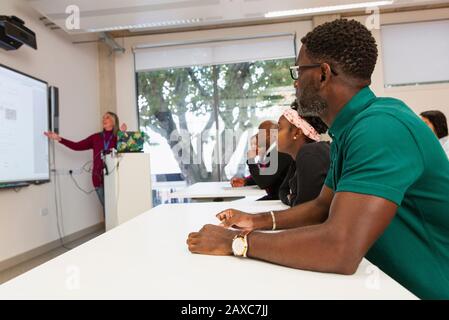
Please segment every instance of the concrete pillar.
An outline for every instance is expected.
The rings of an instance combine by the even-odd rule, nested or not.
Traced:
[[[115,61],[115,53],[108,45],[103,42],[98,42],[98,50],[99,72],[99,82],[100,104],[100,112],[102,116],[106,111],[111,111],[117,114],[117,105],[116,84]]]

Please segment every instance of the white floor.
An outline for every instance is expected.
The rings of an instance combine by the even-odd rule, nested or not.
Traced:
[[[5,282],[10,280],[40,265],[66,252],[70,249],[74,248],[102,234],[104,231],[98,231],[74,241],[70,243],[66,243],[65,246],[66,248],[62,247],[62,246],[44,254],[27,261],[15,266],[0,272],[0,285]]]

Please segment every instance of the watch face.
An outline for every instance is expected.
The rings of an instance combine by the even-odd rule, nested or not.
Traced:
[[[245,245],[244,241],[241,237],[237,237],[237,238],[233,240],[232,247],[232,248],[234,255],[238,256],[242,256],[244,252],[245,248]]]

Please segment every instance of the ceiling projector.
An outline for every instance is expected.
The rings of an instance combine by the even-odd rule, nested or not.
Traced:
[[[15,50],[19,48],[24,44],[25,44],[37,50],[36,36],[34,32],[24,26],[25,22],[15,16],[7,17],[9,16],[0,15],[0,47],[6,50]]]

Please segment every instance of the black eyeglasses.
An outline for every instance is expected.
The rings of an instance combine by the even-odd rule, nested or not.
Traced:
[[[298,80],[300,75],[300,70],[303,69],[320,67],[323,64],[321,63],[317,63],[313,64],[307,64],[303,65],[295,66],[290,67],[290,74],[293,80]],[[334,71],[332,67],[330,65],[330,69],[333,75],[334,74],[336,77],[338,74],[338,73]]]

